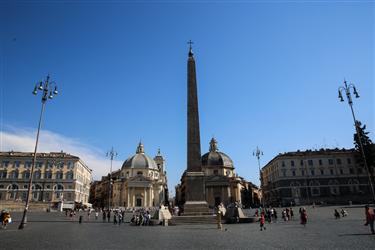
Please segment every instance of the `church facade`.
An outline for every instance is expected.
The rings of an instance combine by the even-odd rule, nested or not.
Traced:
[[[145,154],[143,143],[139,143],[135,154],[131,156],[125,161],[120,169],[111,173],[112,185],[109,182],[109,175],[102,177],[101,181],[95,183],[96,187],[93,188],[95,200],[93,202],[95,206],[104,208],[108,206],[112,208],[122,207],[126,208],[149,207],[159,206],[168,200],[168,193],[166,172],[164,169],[164,159],[159,150],[158,154],[153,158]],[[112,193],[109,189],[112,186]],[[111,199],[108,199],[110,194],[111,193]]]
[[[209,152],[205,153],[201,158],[202,170],[204,174],[204,185],[205,199],[210,207],[214,207],[222,202],[225,205],[236,202],[243,205],[248,204],[252,206],[260,204],[260,195],[258,187],[236,174],[234,165],[232,159],[226,154],[219,151],[217,140],[213,137],[210,142]],[[175,201],[177,205],[181,206],[185,203],[186,189],[184,179],[185,172],[182,176],[180,184],[176,186],[176,199]]]

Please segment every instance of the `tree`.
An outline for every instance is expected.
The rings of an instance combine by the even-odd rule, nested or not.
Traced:
[[[354,135],[354,141],[355,149],[360,153],[360,157],[358,157],[358,161],[364,165],[364,160],[361,154],[360,143],[359,139],[358,134],[359,133],[361,140],[366,160],[366,162],[370,172],[372,183],[374,183],[374,178],[375,156],[375,145],[372,141],[368,136],[369,132],[366,132],[366,125],[362,125],[360,121],[356,121],[357,130],[355,134]]]

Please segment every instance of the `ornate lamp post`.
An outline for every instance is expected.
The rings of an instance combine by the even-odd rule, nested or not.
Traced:
[[[109,152],[107,152],[106,156],[110,158],[111,162],[110,168],[109,179],[109,189],[108,206],[108,210],[110,210],[111,206],[112,189],[112,167],[113,159],[118,155],[116,151],[115,152],[113,146]]]
[[[39,83],[39,87],[37,83],[32,93],[37,96],[38,91],[42,91],[42,98],[41,100],[42,104],[37,133],[35,146],[32,164],[29,180],[25,207],[22,219],[18,229],[23,229],[27,222],[27,213],[29,205],[32,189],[33,174],[35,166],[36,160],[36,155],[38,144],[40,130],[41,126],[42,118],[45,107],[45,105],[48,99],[53,99],[54,95],[58,95],[57,87],[56,83],[54,81],[50,82],[50,76],[48,75],[45,81],[40,81]],[[54,87],[54,90],[51,89]]]
[[[253,156],[257,156],[256,157],[258,161],[259,177],[260,183],[260,187],[262,190],[262,206],[264,207],[263,187],[262,182],[261,170],[260,165],[260,158],[263,154],[263,153],[258,147],[257,145],[256,151],[255,149],[253,152]]]
[[[361,153],[367,173],[369,181],[369,183],[372,195],[373,202],[375,202],[375,195],[374,188],[370,174],[370,170],[366,160],[366,156],[365,155],[361,137],[359,129],[359,123],[356,119],[354,112],[353,105],[353,101],[351,95],[351,89],[356,98],[360,97],[356,89],[355,85],[351,83],[351,84],[348,85],[346,80],[344,80],[344,86],[340,86],[338,90],[338,97],[342,103],[344,100],[342,95],[342,91],[346,91],[345,92],[347,99],[347,101],[350,107],[352,115],[354,122],[354,124],[358,138],[359,142],[359,145]]]

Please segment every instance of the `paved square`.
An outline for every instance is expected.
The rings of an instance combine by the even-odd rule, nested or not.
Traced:
[[[364,208],[346,208],[350,216],[338,220],[334,219],[333,212],[336,207],[328,207],[314,208],[308,207],[308,225],[304,228],[296,217],[294,221],[284,222],[279,219],[277,223],[267,224],[267,231],[259,231],[259,223],[223,225],[226,231],[218,231],[215,225],[189,225],[164,227],[160,226],[141,227],[131,226],[127,223],[120,226],[102,222],[101,217],[96,221],[92,218],[88,222],[86,215],[82,224],[78,224],[78,216],[72,221],[63,214],[57,213],[29,213],[29,222],[24,230],[17,230],[18,222],[13,223],[5,230],[0,230],[1,245],[0,249],[130,249],[375,249],[375,235],[371,235],[369,228],[364,226]],[[20,221],[20,214],[12,214],[15,221]],[[278,214],[281,215],[281,209],[278,209]],[[298,211],[298,207],[293,210]]]

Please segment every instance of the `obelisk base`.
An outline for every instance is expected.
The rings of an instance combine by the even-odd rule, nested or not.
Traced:
[[[187,216],[196,215],[207,215],[211,214],[208,205],[207,201],[205,199],[205,195],[204,172],[186,172],[184,177],[186,185],[186,194],[185,192],[186,201],[184,205],[183,215]]]

